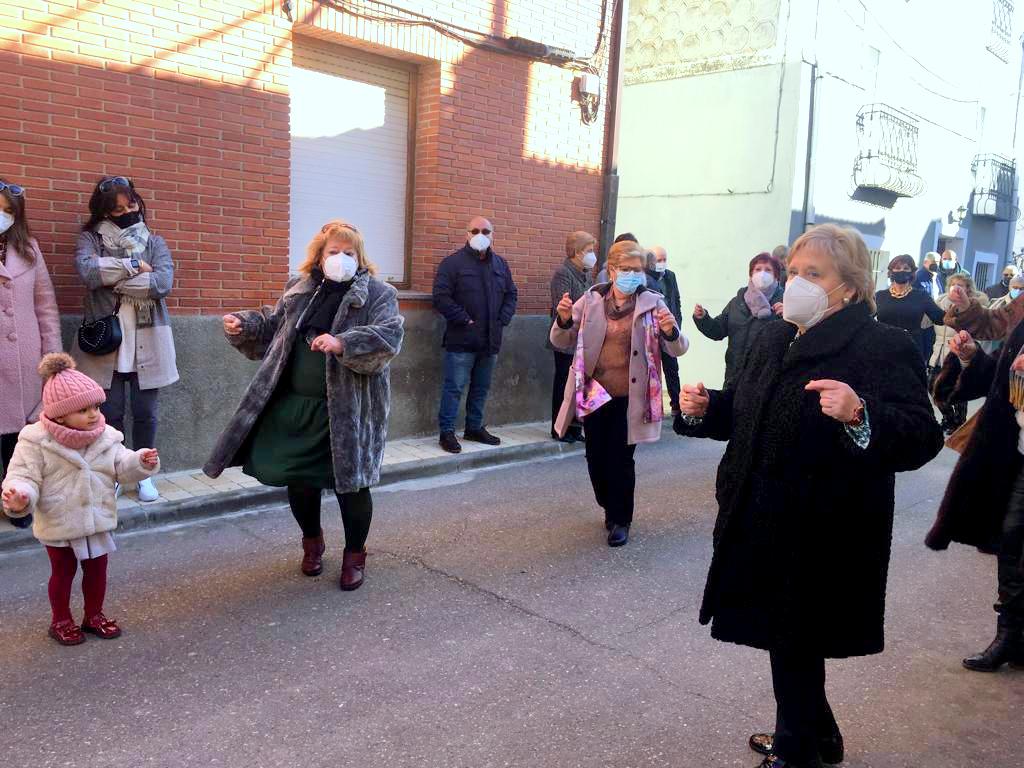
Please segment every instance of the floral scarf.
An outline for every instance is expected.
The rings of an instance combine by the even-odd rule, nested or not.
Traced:
[[[663,420],[663,408],[660,332],[652,310],[644,313],[641,320],[644,334],[644,352],[647,365],[647,385],[644,396],[643,424],[658,423]],[[613,399],[596,379],[587,377],[585,372],[583,330],[586,326],[586,307],[580,320],[580,330],[577,335],[577,347],[573,363],[576,415],[580,420]]]

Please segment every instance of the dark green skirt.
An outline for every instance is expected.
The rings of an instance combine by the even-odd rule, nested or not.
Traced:
[[[323,353],[311,351],[302,338],[296,338],[288,365],[271,398],[258,419],[246,444],[243,471],[268,486],[298,486],[333,490],[335,485],[326,390],[326,358]]]

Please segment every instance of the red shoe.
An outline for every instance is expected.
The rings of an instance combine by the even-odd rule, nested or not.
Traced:
[[[63,621],[52,624],[48,631],[49,636],[55,640],[60,644],[66,646],[71,646],[84,643],[86,639],[80,628],[71,618]]]
[[[81,626],[81,630],[95,635],[102,639],[113,639],[118,637],[122,634],[122,630],[115,621],[106,617],[101,613],[97,613],[92,617],[85,620]]]
[[[325,549],[325,545],[323,535],[316,537],[302,537],[302,544],[304,554],[301,565],[301,572],[305,575],[310,577],[319,575],[322,571],[322,559]]]
[[[356,590],[362,586],[364,579],[364,573],[366,557],[366,551],[358,552],[351,552],[346,550],[343,554],[343,562],[340,583],[341,590],[346,591]]]

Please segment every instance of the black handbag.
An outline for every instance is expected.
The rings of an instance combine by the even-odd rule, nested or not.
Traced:
[[[98,356],[106,355],[118,349],[122,342],[122,331],[118,316],[120,305],[120,298],[118,298],[112,314],[89,322],[84,317],[82,323],[77,332],[78,345],[81,351],[88,354]]]

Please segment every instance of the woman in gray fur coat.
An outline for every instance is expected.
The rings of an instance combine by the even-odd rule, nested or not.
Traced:
[[[287,487],[290,507],[302,531],[302,573],[308,576],[320,575],[325,545],[319,519],[322,490],[334,490],[340,507],[346,538],[340,583],[342,590],[355,590],[363,584],[366,554],[365,547],[372,516],[371,486],[378,482],[385,443],[390,401],[389,362],[400,351],[404,319],[399,315],[396,289],[374,277],[376,269],[365,255],[363,239],[355,226],[332,220],[313,238],[298,277],[290,282],[276,308],[235,312],[222,318],[227,340],[248,358],[263,361],[234,416],[217,443],[203,471],[215,478],[228,466],[241,464],[245,472],[267,485]]]

